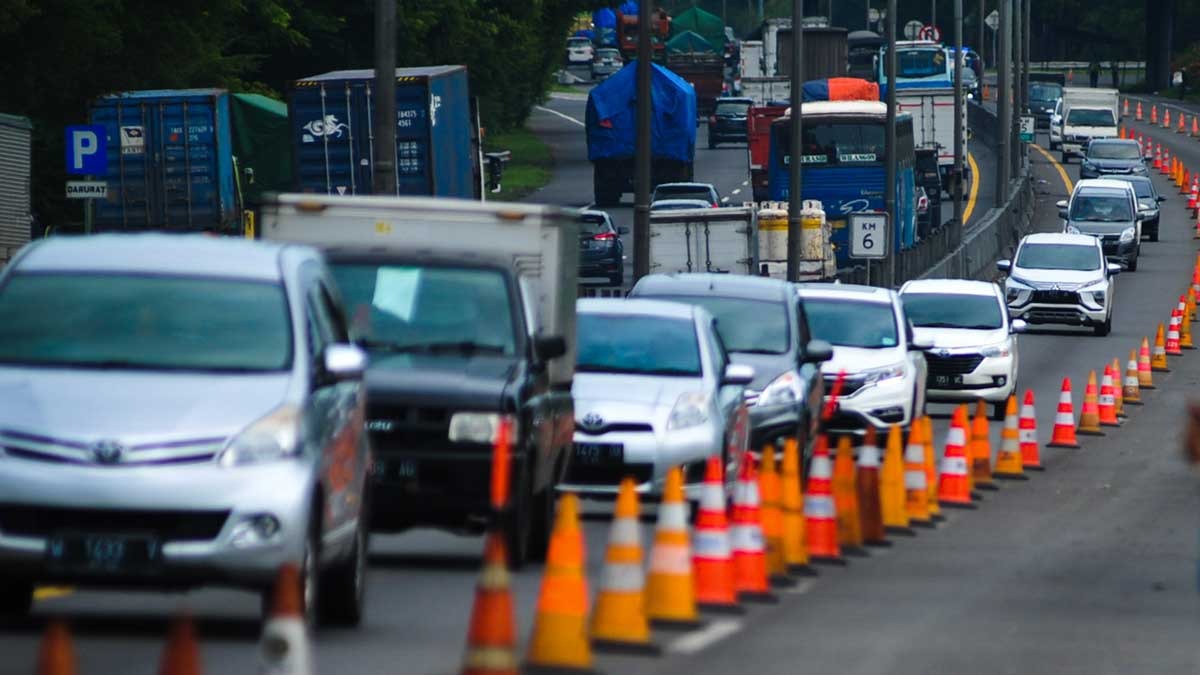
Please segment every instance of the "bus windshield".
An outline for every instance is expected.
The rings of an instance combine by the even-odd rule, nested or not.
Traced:
[[[853,165],[857,166],[882,165],[886,157],[886,126],[882,120],[821,120],[806,116],[803,125],[803,164],[807,166]],[[779,155],[784,166],[790,165],[790,138],[791,130],[787,123],[776,125],[780,147],[785,150]]]
[[[909,80],[938,79],[950,79],[950,63],[943,49],[932,47],[922,48],[903,48],[897,49],[898,59],[896,66],[897,74],[897,80],[902,83]],[[886,49],[879,63],[880,75],[878,80],[882,83],[886,83]]]

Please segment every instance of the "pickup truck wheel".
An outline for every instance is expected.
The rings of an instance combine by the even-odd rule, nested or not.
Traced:
[[[502,516],[502,520],[508,557],[508,568],[513,571],[521,570],[530,557],[532,526],[533,517],[531,511],[535,498],[532,492],[532,481],[529,475],[531,471],[526,467],[522,467],[521,477],[511,494],[512,501],[506,513]]]
[[[1112,324],[1112,317],[1111,314],[1106,318],[1105,323],[1094,326],[1094,335],[1101,337],[1107,336],[1111,332]]]
[[[328,625],[346,627],[354,627],[360,624],[363,616],[367,570],[366,572],[369,540],[366,528],[361,523],[355,533],[355,539],[351,553],[347,559],[338,563],[322,574],[319,586],[320,596],[318,603],[321,622]]]
[[[34,586],[32,582],[9,581],[0,586],[0,616],[15,618],[20,618],[25,616],[30,612],[33,600]]]

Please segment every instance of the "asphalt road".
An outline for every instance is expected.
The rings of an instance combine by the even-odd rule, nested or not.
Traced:
[[[840,569],[826,568],[782,597],[778,606],[753,606],[746,615],[714,624],[704,633],[655,633],[668,652],[660,658],[599,656],[597,667],[607,673],[884,673],[1194,673],[1200,665],[1196,579],[1198,480],[1183,467],[1178,450],[1184,401],[1200,383],[1200,350],[1172,360],[1172,373],[1156,375],[1157,391],[1143,393],[1148,405],[1132,409],[1129,422],[1102,438],[1085,438],[1083,450],[1043,450],[1047,471],[988,494],[978,511],[952,512],[941,528],[894,540],[896,546]],[[368,617],[359,631],[320,631],[315,649],[320,673],[452,673],[459,667],[480,559],[481,539],[423,531],[373,540]],[[256,596],[219,590],[170,595],[144,593],[48,591],[37,604],[33,619],[0,629],[0,675],[32,673],[44,617],[65,614],[74,629],[82,673],[149,675],[155,672],[170,616],[185,606],[198,620],[205,673],[254,673],[258,602]],[[1163,242],[1144,244],[1141,269],[1117,279],[1115,331],[1104,339],[1079,331],[1038,331],[1020,338],[1020,386],[1036,392],[1041,439],[1048,440],[1061,378],[1071,376],[1079,409],[1086,372],[1130,351],[1163,320],[1186,283],[1197,250],[1182,203],[1174,196],[1164,205]],[[1058,229],[1053,205],[1067,190],[1048,158],[1034,153],[1040,230]],[[586,542],[593,589],[598,581],[607,525],[601,504],[587,504]],[[514,577],[521,638],[530,630],[540,570],[532,568]],[[1200,144],[1157,131],[1176,144],[1191,166],[1200,167]],[[933,406],[940,448],[949,406]],[[993,446],[998,443],[999,424],[992,423]]]

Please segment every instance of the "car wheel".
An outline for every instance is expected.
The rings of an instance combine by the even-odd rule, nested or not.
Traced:
[[[1149,240],[1152,242],[1159,242],[1159,226],[1160,225],[1156,224],[1149,234]]]
[[[32,607],[34,591],[34,586],[32,582],[7,581],[0,586],[0,616],[14,618],[21,618],[27,615]]]
[[[1135,254],[1129,261],[1127,264],[1128,271],[1132,272],[1136,272],[1138,268],[1138,261],[1141,254]]]
[[[504,534],[508,557],[508,568],[513,571],[519,571],[529,559],[532,524],[532,509],[534,498],[529,468],[525,466],[519,486],[512,492],[513,501],[502,518]]]
[[[366,528],[361,525],[356,529],[352,551],[347,559],[338,563],[322,573],[319,586],[320,596],[318,602],[321,622],[328,625],[347,627],[355,627],[361,623],[364,611],[369,535]]]
[[[1102,337],[1106,336],[1111,332],[1112,324],[1112,317],[1111,313],[1106,319],[1104,323],[1094,327],[1094,332],[1096,336]]]
[[[555,517],[557,497],[554,481],[534,497],[536,519],[531,526],[529,559],[536,562],[545,562],[547,554]]]
[[[300,581],[299,595],[303,610],[303,614],[306,625],[311,627],[316,625],[318,614],[317,610],[320,596],[320,576],[318,567],[320,554],[320,529],[319,520],[321,511],[318,503],[314,501],[314,510],[313,521],[310,525],[299,567]],[[275,603],[275,583],[262,592],[261,601],[262,618],[265,623],[272,617]]]

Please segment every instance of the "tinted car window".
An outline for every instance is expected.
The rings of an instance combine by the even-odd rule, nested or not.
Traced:
[[[1030,98],[1035,101],[1043,102],[1055,100],[1062,95],[1062,89],[1058,84],[1044,83],[1030,84]]]
[[[751,105],[747,102],[718,102],[716,106],[714,115],[745,115]]]
[[[1100,268],[1100,255],[1095,246],[1063,244],[1025,244],[1019,251],[1016,266],[1029,269],[1051,269],[1081,271],[1096,270]]]
[[[711,201],[712,193],[706,188],[702,188],[682,186],[677,187],[667,186],[660,186],[654,190],[653,200],[670,199],[695,199],[702,200],[707,202]]]
[[[695,324],[689,319],[676,319],[645,316],[629,316],[581,313],[577,318],[577,368],[579,372],[693,376],[701,376],[701,363]]]
[[[1137,160],[1141,158],[1140,150],[1136,144],[1128,143],[1098,143],[1092,142],[1089,146],[1087,153],[1088,158],[1103,159],[1112,159]]]
[[[780,303],[744,299],[709,296],[668,296],[663,298],[684,303],[698,305],[708,310],[717,320],[717,327],[723,342],[730,352],[739,352],[782,354],[787,352],[789,343],[788,315],[785,307]]]
[[[1136,196],[1140,198],[1152,198],[1155,196],[1151,182],[1145,179],[1139,179],[1135,180],[1127,180],[1134,188]]]
[[[814,338],[826,340],[834,345],[868,348],[890,348],[898,345],[898,331],[891,305],[835,299],[805,298],[804,303],[810,329]]]
[[[1072,220],[1080,221],[1119,222],[1133,220],[1129,198],[1125,195],[1079,194],[1072,201],[1069,215]]]
[[[599,234],[613,232],[604,217],[584,215],[581,219],[580,230],[580,234],[581,238],[589,238]]]
[[[997,329],[1003,327],[1003,319],[999,302],[995,297],[975,295],[935,293],[906,293],[901,296],[906,315],[914,326],[971,329]]]
[[[1114,126],[1115,122],[1111,111],[1107,110],[1081,109],[1073,109],[1068,113],[1067,122],[1068,125],[1077,126]]]
[[[946,73],[947,67],[947,57],[941,49],[909,50],[897,50],[899,57],[897,64],[897,78],[919,78],[935,76]]]
[[[76,367],[103,367],[157,370],[262,371],[286,369],[291,365],[292,339],[289,309],[283,288],[278,284],[253,281],[185,277],[108,274],[14,274],[0,291],[0,363]]]

